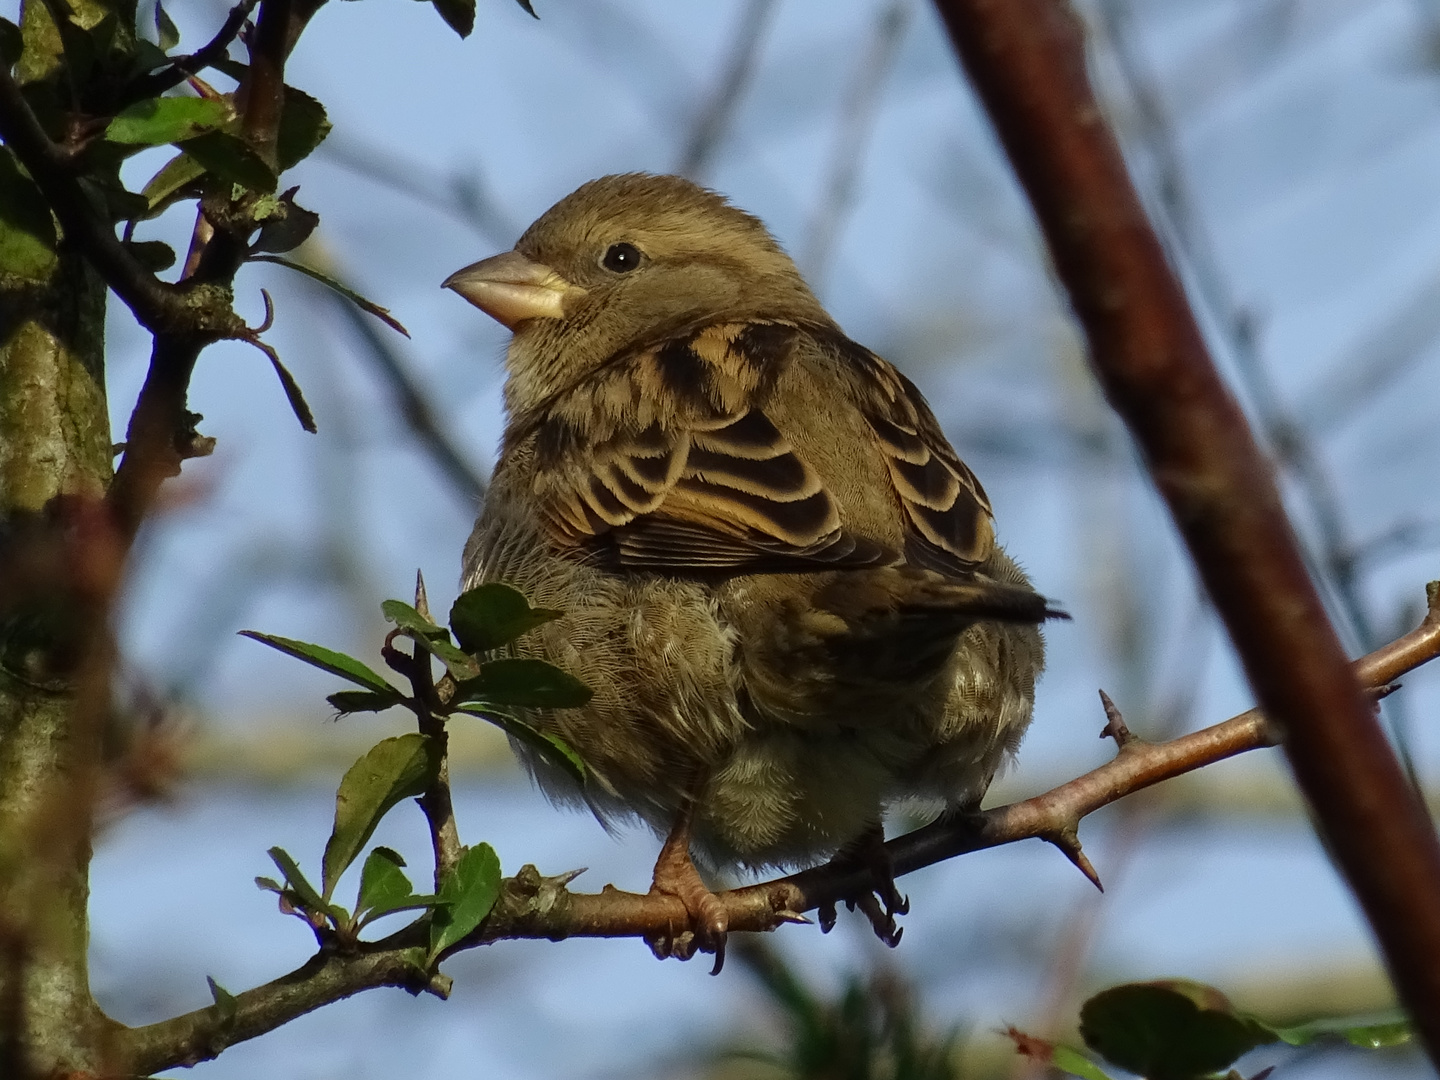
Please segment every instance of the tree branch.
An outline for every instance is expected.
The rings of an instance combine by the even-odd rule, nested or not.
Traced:
[[[1114,760],[1042,795],[970,816],[947,817],[885,844],[898,876],[960,855],[1029,838],[1042,838],[1061,847],[1072,860],[1079,851],[1076,831],[1081,818],[1136,791],[1246,751],[1273,745],[1275,734],[1256,709],[1219,724],[1160,744],[1122,738]],[[141,1075],[213,1058],[229,1045],[262,1035],[306,1013],[366,989],[388,986],[446,995],[449,981],[424,969],[425,921],[421,920],[380,942],[361,943],[349,954],[325,947],[301,968],[270,983],[237,995],[235,1014],[223,1018],[214,1006],[123,1033],[121,1041],[126,1066]],[[573,874],[545,878],[531,865],[504,882],[500,900],[477,932],[444,955],[505,938],[646,937],[679,932],[690,924],[680,900],[663,894],[624,892],[607,885],[599,894],[570,893],[566,887]],[[771,931],[786,922],[804,921],[800,913],[855,896],[874,886],[869,872],[844,862],[828,864],[780,879],[721,893],[732,931]],[[1402,675],[1440,656],[1440,581],[1427,585],[1428,611],[1419,628],[1357,661],[1353,669],[1368,689],[1378,692]],[[1120,732],[1113,715],[1102,734]]]
[[[0,137],[23,164],[60,221],[66,242],[79,250],[146,328],[154,332],[193,324],[192,305],[181,291],[169,286],[139,264],[121,244],[109,223],[103,220],[81,188],[69,156],[47,136],[8,69],[0,68]]]
[[[1316,820],[1377,935],[1394,980],[1433,1059],[1440,1060],[1440,845],[1425,807],[1410,787],[1351,671],[1303,563],[1270,470],[1239,408],[1217,373],[1182,291],[1136,196],[1121,153],[1088,83],[1082,26],[1065,0],[936,0],[952,41],[1034,207],[1059,275],[1089,339],[1092,364],[1107,396],[1135,437],[1234,643],[1260,704],[1282,733],[1284,749]]]
[[[175,58],[170,67],[137,79],[127,88],[122,100],[124,106],[152,97],[157,97],[223,58],[260,0],[242,0],[233,7],[216,35],[202,48],[191,54]]]

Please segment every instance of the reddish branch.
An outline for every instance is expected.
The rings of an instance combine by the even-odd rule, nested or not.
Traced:
[[[1259,702],[1281,733],[1285,752],[1322,831],[1381,943],[1391,974],[1433,1057],[1440,1061],[1440,846],[1425,808],[1410,788],[1353,674],[1306,571],[1266,460],[1212,363],[1187,301],[1137,198],[1118,146],[1088,85],[1082,26],[1065,0],[936,0],[954,45],[1034,207],[1060,278],[1089,339],[1092,364],[1109,399],[1135,436],[1238,652]]]
[[[899,875],[963,854],[1033,837],[1053,842],[1077,862],[1083,859],[1075,833],[1082,817],[1140,789],[1252,749],[1273,745],[1274,733],[1254,709],[1215,726],[1161,744],[1121,736],[1118,755],[1108,763],[1043,795],[967,817],[944,819],[886,844]],[[236,996],[236,1011],[223,1018],[214,1006],[127,1032],[122,1040],[128,1066],[140,1075],[212,1058],[231,1045],[264,1034],[305,1013],[367,989],[389,986],[446,995],[450,981],[423,966],[425,938],[422,921],[382,941],[362,944],[349,954],[327,947],[293,973]],[[505,882],[500,901],[480,929],[451,953],[506,938],[650,937],[688,927],[688,915],[678,900],[664,895],[623,892],[608,886],[597,894],[570,893],[566,887],[573,874],[546,878],[529,865]],[[733,931],[769,931],[786,922],[802,921],[800,913],[855,896],[874,884],[864,871],[828,864],[781,879],[721,893]],[[1430,583],[1428,615],[1418,629],[1356,662],[1355,669],[1365,686],[1378,691],[1403,674],[1440,655],[1440,583]],[[1112,715],[1105,734],[1120,732]]]

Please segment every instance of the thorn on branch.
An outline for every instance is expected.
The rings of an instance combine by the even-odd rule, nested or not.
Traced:
[[[1104,892],[1103,884],[1097,872],[1085,854],[1079,841],[1077,831],[1072,827],[1062,831],[1042,837],[1061,851],[1099,891]]]
[[[266,333],[274,324],[275,309],[272,298],[268,291],[262,287],[261,293],[265,308],[265,317],[261,324],[253,329],[252,333],[257,336]]]
[[[1099,737],[1103,739],[1107,737],[1114,739],[1118,750],[1123,750],[1127,746],[1135,741],[1136,737],[1130,732],[1123,719],[1121,712],[1106,692],[1102,689],[1099,694],[1107,718],[1107,722]]]

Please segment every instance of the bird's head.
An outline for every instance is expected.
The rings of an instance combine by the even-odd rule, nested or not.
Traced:
[[[528,409],[584,377],[621,351],[665,338],[691,326],[734,319],[782,318],[833,325],[794,265],[758,219],[728,204],[723,197],[680,177],[628,173],[590,181],[558,202],[525,231],[513,250],[461,269],[443,283],[515,332],[508,358],[507,402],[513,412]]]

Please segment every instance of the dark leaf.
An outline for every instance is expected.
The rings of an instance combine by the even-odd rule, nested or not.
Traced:
[[[1187,1080],[1224,1069],[1249,1050],[1276,1040],[1276,1036],[1262,1025],[1236,1011],[1222,993],[1212,987],[1182,979],[1116,986],[1092,997],[1081,1007],[1080,1034],[1089,1048],[1116,1065],[1154,1080]]]
[[[475,587],[460,595],[452,606],[450,613],[450,624],[457,641],[466,652],[477,653],[497,649],[544,623],[561,617],[561,612],[549,609],[530,607],[528,600],[516,590],[497,581]]]
[[[304,430],[313,434],[318,430],[311,410],[297,381],[280,359],[277,351],[271,346],[256,337],[247,337],[242,339],[260,350],[270,361],[294,414]]]
[[[155,274],[174,265],[177,257],[173,248],[161,241],[131,241],[125,242],[124,246],[141,266]]]
[[[276,149],[277,162],[282,172],[291,168],[315,150],[330,132],[332,126],[321,103],[306,93],[288,85],[284,89],[285,99],[277,136]]]
[[[322,879],[325,899],[330,897],[340,876],[358,855],[385,814],[401,800],[422,794],[433,780],[439,765],[438,752],[433,742],[424,735],[412,733],[383,740],[374,746],[347,771],[337,791],[334,825],[325,849]]]
[[[473,30],[476,11],[476,0],[432,0],[432,4],[445,22],[462,38],[468,37]]]
[[[284,892],[283,886],[273,878],[262,876],[257,876],[254,880],[257,887],[264,891],[270,891],[278,894]]]
[[[569,774],[578,782],[583,784],[585,777],[584,762],[574,750],[560,738],[543,732],[500,710],[477,705],[460,705],[458,711],[488,721],[515,738],[535,748],[550,762]]]
[[[360,661],[354,658],[318,645],[254,631],[243,630],[239,634],[267,645],[316,667],[329,672],[377,693],[400,697],[399,692],[382,677]]]
[[[217,1018],[222,1028],[233,1023],[237,1010],[238,1004],[235,997],[217,983],[213,977],[207,976],[207,982],[211,991]]]
[[[17,63],[23,51],[23,36],[18,26],[13,22],[4,18],[0,18],[0,62],[7,70]]]
[[[48,279],[57,264],[56,247],[57,237],[54,222],[46,200],[30,178],[24,173],[8,147],[0,146],[0,271],[26,281],[42,283]]]
[[[304,243],[318,226],[320,219],[318,214],[303,208],[294,202],[293,195],[297,188],[292,188],[276,199],[273,213],[263,221],[259,235],[251,248],[252,253],[264,252],[283,253],[292,250]]]
[[[515,0],[523,10],[534,18],[538,20],[539,18],[532,5],[531,0]]]
[[[135,52],[129,68],[129,73],[132,77],[140,76],[170,63],[170,59],[162,49],[154,43],[143,39],[137,39],[134,44]]]
[[[442,883],[432,921],[430,955],[432,959],[464,938],[478,927],[494,906],[500,888],[500,864],[497,856],[488,844],[482,843],[466,851]]]
[[[341,283],[336,279],[309,266],[280,256],[259,254],[252,256],[252,261],[274,263],[303,274],[323,284],[351,301],[368,313],[373,315],[408,338],[409,331],[393,317],[388,310],[372,302]]]
[[[118,179],[106,180],[93,177],[83,177],[80,181],[81,185],[103,208],[111,222],[119,221],[140,220],[149,214],[149,201],[143,194],[131,192],[124,188]],[[102,143],[97,146],[108,146],[114,144]]]
[[[592,696],[592,691],[577,679],[544,661],[531,658],[502,658],[484,664],[478,677],[460,682],[455,701],[460,702],[477,702],[506,706],[564,708],[583,706]]]
[[[164,10],[162,3],[157,0],[155,11],[155,27],[158,45],[163,50],[167,51],[174,48],[180,42],[180,35],[178,29]]]
[[[146,99],[128,107],[112,119],[105,132],[106,138],[117,143],[148,145],[160,145],[193,139],[208,132],[217,132],[232,119],[230,104],[222,99],[181,96]]]
[[[183,144],[184,151],[208,172],[224,180],[261,193],[273,193],[277,186],[276,174],[257,152],[238,136],[228,132],[216,130],[186,140]]]
[[[383,711],[400,703],[402,699],[399,694],[384,694],[366,690],[345,690],[327,695],[326,701],[342,716],[356,713],[375,712]]]

